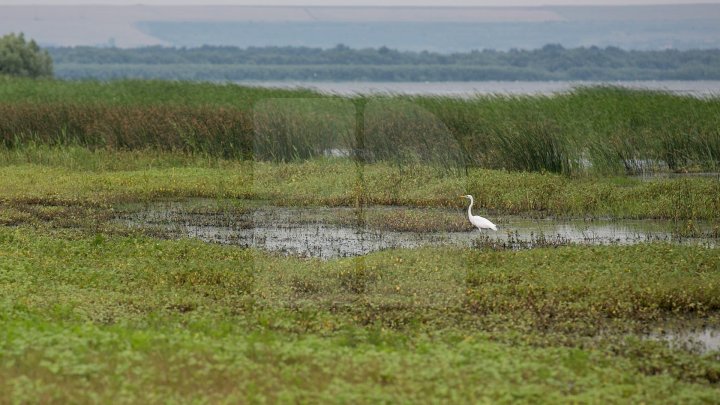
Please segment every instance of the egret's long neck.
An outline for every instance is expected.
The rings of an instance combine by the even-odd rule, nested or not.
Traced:
[[[470,198],[470,204],[468,208],[468,217],[472,217],[471,209],[474,203],[474,200],[472,196]]]

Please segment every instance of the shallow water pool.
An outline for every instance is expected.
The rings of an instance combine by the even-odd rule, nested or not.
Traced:
[[[219,207],[214,201],[190,200],[177,202],[165,202],[129,207],[121,211],[118,220],[132,227],[154,228],[172,237],[190,237],[212,242],[257,248],[286,254],[327,259],[362,255],[376,251],[395,248],[414,248],[424,246],[488,247],[498,249],[516,249],[573,244],[629,244],[659,241],[675,243],[692,243],[714,247],[717,239],[711,237],[681,238],[677,236],[676,225],[671,221],[641,220],[576,220],[532,219],[510,216],[492,217],[498,226],[498,231],[480,231],[468,226],[464,210],[393,207],[365,207],[362,211],[346,207],[287,207],[267,206],[245,207]],[[408,218],[413,219],[415,225],[433,221],[436,227],[409,231],[402,224]],[[710,235],[710,224],[694,224],[700,235]]]

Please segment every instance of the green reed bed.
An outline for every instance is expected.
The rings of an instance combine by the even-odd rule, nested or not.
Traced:
[[[116,106],[57,104],[17,104],[0,106],[0,116],[16,118],[3,120],[1,126],[2,133],[11,135],[5,137],[5,146],[16,147],[31,143],[46,145],[80,145],[91,149],[134,150],[150,148],[190,153],[204,153],[225,157],[241,157],[244,152],[250,158],[253,145],[251,118],[241,111],[220,108],[149,106]]]
[[[30,103],[34,104],[51,103],[102,104],[136,106],[169,105],[230,107],[249,108],[258,100],[270,98],[307,98],[320,97],[318,93],[307,90],[272,89],[257,87],[247,87],[225,84],[151,80],[122,80],[109,82],[93,81],[66,81],[39,79],[29,80],[0,76],[0,101],[12,103]]]
[[[720,99],[701,99],[658,92],[633,90],[609,87],[579,88],[569,94],[554,96],[484,97],[468,100],[455,100],[444,98],[413,98],[415,102],[431,111],[443,121],[465,148],[471,161],[480,166],[524,170],[545,170],[564,173],[579,173],[586,171],[601,173],[645,172],[691,169],[716,170],[719,162],[720,130]]]
[[[149,81],[86,82],[32,81],[5,78],[0,89],[0,136],[7,147],[17,147],[30,142],[128,150],[147,148],[246,159],[285,161],[301,160],[331,154],[356,157],[366,162],[385,161],[401,166],[417,163],[428,163],[448,168],[476,167],[525,171],[546,171],[571,175],[587,173],[604,174],[642,173],[664,171],[716,171],[720,160],[720,99],[700,99],[663,93],[606,87],[578,89],[570,93],[553,96],[490,96],[465,99],[394,96],[350,97],[325,96],[308,91],[250,88],[231,85]]]

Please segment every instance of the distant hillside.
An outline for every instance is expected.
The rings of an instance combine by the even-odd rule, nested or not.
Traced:
[[[467,81],[502,80],[720,80],[720,50],[700,50],[628,51],[615,47],[601,48],[595,47],[567,49],[559,45],[547,45],[539,49],[528,51],[478,51],[448,54],[442,53],[401,51],[384,48],[353,49],[346,46],[339,46],[329,49],[301,47],[257,47],[251,48],[221,47],[179,48],[151,47],[131,49],[82,47],[49,49],[55,63],[56,75],[66,79],[98,79],[105,80],[122,78],[171,79],[218,81],[263,80],[371,81]]]
[[[384,46],[401,50],[447,52],[464,52],[476,49],[535,49],[551,42],[568,47],[591,46],[615,46],[625,49],[655,50],[660,49],[701,49],[720,48],[720,5],[676,5],[672,6],[542,7],[255,7],[231,6],[0,6],[0,34],[23,31],[43,45],[58,46],[75,46],[80,45],[133,47],[155,45],[190,47],[205,45],[252,46],[301,46],[330,48],[341,42],[353,48],[379,47]]]

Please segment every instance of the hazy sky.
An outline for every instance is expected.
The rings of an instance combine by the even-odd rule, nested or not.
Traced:
[[[566,5],[592,5],[596,4],[609,5],[638,4],[685,4],[708,3],[720,3],[720,0],[504,0],[378,0],[212,0],[208,1],[194,0],[29,0],[0,0],[0,5],[20,5],[43,4],[51,5],[66,4],[101,4],[106,5],[115,4],[128,5],[143,4],[150,5],[193,4],[197,5],[210,4],[259,5],[314,5],[337,6],[360,5],[391,5],[414,6],[431,6],[436,5],[453,6],[532,6],[565,4]]]

